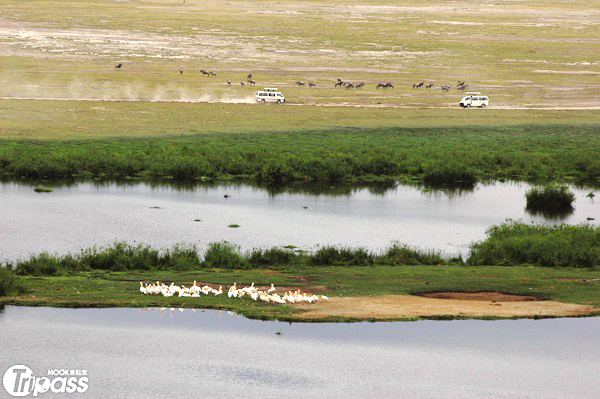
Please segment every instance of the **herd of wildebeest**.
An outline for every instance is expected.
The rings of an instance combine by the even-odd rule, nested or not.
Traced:
[[[361,82],[355,83],[337,78],[334,84],[334,87],[340,87],[348,89],[354,88],[359,89],[365,87],[365,82]],[[424,87],[427,90],[432,89],[435,85],[432,83],[425,84],[425,82],[419,82],[412,85],[412,89],[420,89]],[[307,86],[312,88],[317,87],[316,83],[312,81],[305,82],[300,80],[295,82],[296,87],[302,87]],[[245,83],[243,80],[239,83],[242,87],[247,84],[255,86],[256,82],[253,78],[252,73],[248,73]],[[380,82],[376,85],[376,89],[383,89],[394,88],[393,82]],[[210,77],[217,76],[216,72],[209,71],[201,68],[199,71],[203,77]],[[457,91],[463,91],[470,86],[463,81],[458,81],[456,85]],[[445,85],[441,85],[441,90],[445,92],[449,92],[452,86],[450,83]],[[115,65],[115,70],[121,70],[123,66],[122,62]],[[180,67],[179,72],[182,77],[184,73],[184,68]],[[228,86],[232,86],[232,81],[228,79],[226,82]]]

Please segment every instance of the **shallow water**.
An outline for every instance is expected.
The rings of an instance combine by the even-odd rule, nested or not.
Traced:
[[[328,398],[406,397],[415,398],[571,398],[576,399],[597,398],[600,394],[597,382],[600,368],[600,318],[535,320],[477,321],[427,321],[391,323],[309,324],[251,320],[229,313],[209,310],[149,309],[67,309],[19,307],[7,306],[0,314],[0,373],[17,364],[27,365],[39,377],[46,375],[49,369],[63,368],[88,370],[90,389],[80,397],[110,397],[129,398],[152,397],[229,397],[241,395],[245,397]]]
[[[154,186],[146,183],[126,185],[111,183],[96,184],[91,182],[55,188],[52,193],[35,193],[34,186],[14,183],[0,183],[0,260],[14,260],[44,251],[60,253],[75,252],[83,248],[109,245],[117,241],[148,244],[160,248],[168,248],[177,243],[195,244],[202,253],[210,242],[226,240],[239,245],[245,250],[260,247],[292,245],[312,251],[320,245],[340,245],[381,250],[395,241],[422,249],[439,249],[448,255],[467,254],[470,243],[484,239],[486,229],[507,219],[520,219],[526,222],[569,223],[598,223],[600,219],[600,206],[586,195],[590,190],[572,189],[576,195],[575,212],[561,219],[550,220],[525,212],[525,194],[529,185],[512,183],[478,184],[473,191],[452,192],[440,191],[425,191],[415,186],[400,186],[381,192],[366,188],[342,190],[342,195],[287,191],[276,194],[250,185],[238,184],[181,188],[165,185]],[[239,224],[240,228],[229,228],[230,224]]]

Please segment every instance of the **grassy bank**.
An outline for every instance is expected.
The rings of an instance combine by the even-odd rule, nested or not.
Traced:
[[[235,282],[239,285],[253,283],[268,286],[273,283],[278,287],[292,287],[306,291],[314,291],[314,287],[320,287],[320,293],[335,297],[420,294],[426,292],[453,291],[492,291],[523,295],[531,295],[563,302],[600,306],[600,271],[568,268],[555,269],[526,267],[416,266],[380,266],[358,267],[339,266],[315,269],[273,270],[239,270],[205,269],[188,272],[163,271],[95,272],[84,272],[74,276],[47,277],[25,276],[19,278],[20,293],[14,291],[8,296],[0,298],[2,303],[35,306],[84,307],[195,307],[231,310],[252,318],[290,320],[297,320],[300,311],[294,308],[226,297],[203,296],[199,298],[143,296],[139,292],[139,281],[161,281],[189,285],[194,281],[210,284],[228,286]]]
[[[488,237],[483,241],[472,245],[468,263],[475,265],[514,265],[529,264],[550,267],[578,267],[583,268],[600,266],[600,226],[580,225],[575,226],[565,225],[556,226],[530,225],[519,222],[509,222],[489,229],[487,233]]]
[[[163,137],[36,141],[3,139],[0,149],[0,174],[27,179],[51,179],[75,176],[124,178],[133,177],[173,178],[178,180],[213,179],[235,176],[251,178],[260,181],[281,182],[293,180],[359,181],[411,178],[435,184],[459,182],[471,183],[486,179],[511,179],[532,181],[541,179],[600,182],[600,164],[595,149],[600,147],[599,125],[556,125],[538,126],[534,125],[470,127],[339,129],[299,133],[239,134],[210,134]]]
[[[196,248],[179,245],[167,250],[160,250],[141,244],[134,246],[119,242],[109,247],[85,249],[76,254],[54,255],[43,253],[5,265],[20,275],[69,275],[92,271],[193,271],[216,268],[234,270],[267,269],[275,270],[316,269],[337,266],[359,266],[450,265],[464,265],[460,256],[451,258],[445,257],[438,251],[416,249],[395,243],[379,253],[363,248],[354,248],[326,246],[312,252],[280,247],[258,248],[244,252],[236,245],[226,242],[212,242],[204,253],[199,253]],[[530,265],[548,267],[567,267],[592,269],[600,266],[600,227],[583,224],[574,226],[564,225],[556,226],[532,225],[519,222],[509,222],[488,229],[486,240],[472,244],[467,264],[480,266],[497,265],[501,266]]]

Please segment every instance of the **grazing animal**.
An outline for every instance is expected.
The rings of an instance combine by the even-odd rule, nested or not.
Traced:
[[[414,88],[420,89],[422,86],[423,88],[424,82],[420,82],[419,84],[414,85]]]
[[[343,86],[344,82],[338,79],[335,84],[335,87],[339,87]]]
[[[390,82],[386,82],[388,83],[379,83],[376,87],[377,89],[382,88],[392,88],[394,87],[392,83]]]
[[[344,85],[344,87],[349,89],[350,88],[354,88],[354,84],[350,82],[345,82]]]
[[[200,74],[201,72],[203,76],[209,76],[210,78],[210,72],[209,72],[205,70],[201,69],[200,72]]]
[[[217,74],[211,71],[209,71],[210,76],[217,76]]]
[[[296,86],[304,86],[305,84],[305,83],[301,81],[297,81],[295,82]]]
[[[180,67],[179,72],[182,77],[184,71],[183,67]]]
[[[249,80],[252,79],[253,76],[252,73],[250,73],[247,75],[247,79]]]
[[[442,85],[441,88],[442,91],[448,92],[451,87],[451,85]]]
[[[355,88],[362,88],[366,85],[365,84],[364,82],[361,82],[357,84],[356,83]]]
[[[248,80],[247,83],[251,85],[255,85],[257,83],[253,80]]]
[[[123,65],[122,63],[119,63],[115,65],[115,70],[119,70],[121,69]]]
[[[465,85],[465,81],[457,81],[457,86],[461,86]]]
[[[245,83],[244,82],[240,82],[241,87],[244,87]]]
[[[310,82],[308,83],[309,87],[315,87],[317,86],[316,83],[312,82]]]
[[[428,84],[424,87],[427,89],[431,89],[433,87],[433,83],[429,83],[431,84]]]
[[[231,80],[227,80],[227,84],[230,88],[231,86],[231,82],[232,84]]]
[[[469,87],[469,85],[462,85],[458,87],[457,88],[458,91],[463,91]]]

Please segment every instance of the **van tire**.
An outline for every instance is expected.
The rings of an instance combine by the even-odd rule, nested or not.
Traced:
[[[261,99],[261,103],[264,104],[266,103],[266,100],[265,99]]]
[[[278,104],[282,104],[281,100],[279,99],[275,102]]]
[[[487,105],[483,104],[479,107],[481,108],[485,108],[486,106]]]
[[[471,104],[467,104],[466,107],[467,108],[471,108]],[[263,99],[263,101],[264,101],[264,100]]]

